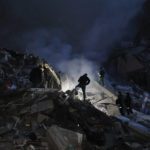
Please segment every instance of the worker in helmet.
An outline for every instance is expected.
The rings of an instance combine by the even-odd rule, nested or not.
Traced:
[[[104,80],[105,72],[103,67],[101,67],[99,73],[98,72],[99,78],[99,82],[103,87],[104,85]]]
[[[118,93],[118,97],[116,101],[116,105],[118,106],[120,113],[120,114],[124,116],[124,105],[122,93],[119,91]]]

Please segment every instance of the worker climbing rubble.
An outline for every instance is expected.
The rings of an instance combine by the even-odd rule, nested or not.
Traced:
[[[76,87],[76,88],[79,87],[82,89],[83,95],[83,99],[85,102],[86,98],[86,87],[90,82],[90,80],[87,76],[87,74],[84,74],[84,75],[80,77],[78,81],[79,83]]]
[[[104,80],[105,72],[103,67],[101,67],[99,73],[98,72],[99,77],[99,81],[100,85],[104,86]]]

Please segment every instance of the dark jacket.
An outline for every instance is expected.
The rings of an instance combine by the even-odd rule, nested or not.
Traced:
[[[105,72],[102,68],[99,73],[100,75],[100,77],[104,77],[105,73]]]
[[[80,85],[88,85],[90,83],[90,79],[85,75],[84,75],[80,77],[78,81]]]
[[[125,98],[125,104],[127,107],[131,107],[131,101],[132,101],[130,96],[128,94]]]
[[[117,100],[116,99],[116,104],[122,107],[123,105],[123,99],[122,94],[119,94]]]

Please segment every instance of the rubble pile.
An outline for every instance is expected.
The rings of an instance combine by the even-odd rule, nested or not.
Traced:
[[[5,49],[0,49],[0,81],[1,89],[5,88],[6,89],[3,85],[13,89],[19,88],[17,89],[23,88],[23,89],[32,87],[32,85],[29,79],[30,78],[29,75],[31,71],[33,68],[39,66],[37,65],[41,65],[44,67],[48,68],[48,69],[50,73],[50,77],[51,79],[49,88],[56,88],[60,89],[61,85],[58,75],[55,72],[50,65],[48,65],[46,61],[41,59],[40,58],[28,53],[18,53],[14,51]],[[4,83],[6,84],[3,84]]]
[[[150,147],[149,139],[149,135],[145,134],[144,136],[131,128],[125,121],[125,123],[114,117],[109,117],[104,113],[96,109],[94,106],[87,102],[83,102],[72,98],[72,95],[62,92],[56,89],[50,89],[36,88],[32,88],[27,90],[9,92],[6,94],[0,96],[1,109],[0,110],[1,115],[0,120],[0,149],[7,150],[36,150],[34,149],[43,150],[106,150],[113,149],[117,150],[136,149],[142,149]]]
[[[146,150],[150,149],[149,137],[150,138],[149,120],[146,115],[142,120],[140,116],[136,111],[137,117],[134,116],[131,120],[125,117],[119,116],[118,108],[115,103],[117,97],[108,89],[99,85],[95,80],[90,84],[98,90],[94,93],[87,91],[87,95],[88,99],[85,101],[81,101],[82,94],[78,91],[75,90],[63,92],[60,90],[61,86],[60,78],[50,66],[43,60],[31,54],[23,53],[19,53],[5,49],[0,49],[0,86],[1,90],[0,97],[0,150],[75,150],[139,150]],[[42,66],[41,71],[45,67],[48,69],[51,77],[48,83],[49,87],[42,88],[42,87],[34,88],[29,80],[30,73],[33,68],[38,65]],[[4,86],[3,85],[7,86],[7,90]]]
[[[122,91],[122,93],[129,92],[132,96],[134,101],[133,102],[133,107],[138,111],[140,111],[143,102],[146,96],[145,97],[145,93],[149,93],[150,89],[150,77],[149,79],[150,73],[150,48],[145,45],[143,45],[142,50],[138,51],[138,49],[142,49],[137,46],[131,47],[127,49],[125,48],[118,52],[112,55],[107,63],[107,66],[111,75],[116,82],[113,86],[116,91]],[[150,114],[150,102],[149,100],[146,102],[147,112],[145,113]]]

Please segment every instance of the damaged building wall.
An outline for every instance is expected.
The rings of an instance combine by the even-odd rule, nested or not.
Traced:
[[[120,53],[122,54],[119,54],[110,58],[109,63],[112,66],[108,67],[111,68],[115,71],[114,72],[122,76],[127,77],[129,74],[130,73],[143,69],[144,69],[144,67],[140,61],[133,55],[128,53],[129,54],[125,53]]]
[[[109,72],[117,79],[119,79],[123,77],[126,81],[132,81],[132,83],[134,83],[138,85],[142,88],[148,91],[150,91],[150,77],[149,79],[150,71],[150,67],[149,63],[150,59],[149,54],[149,49],[146,49],[138,53],[134,54],[132,54],[133,50],[137,48],[139,47],[137,47],[129,50],[131,51],[129,52],[119,52],[116,54],[111,56],[109,60],[108,62],[107,60],[107,67],[109,68]]]
[[[5,49],[0,49],[0,76],[1,84],[3,83],[7,83],[13,85],[15,85],[16,88],[27,88],[34,87],[30,81],[30,73],[33,68],[39,66],[37,65],[42,65],[42,67],[46,67],[48,69],[49,77],[50,79],[48,88],[53,88],[60,89],[61,87],[61,85],[60,80],[58,76],[49,64],[44,60],[40,59],[40,58],[33,55],[34,54],[22,53],[18,53],[14,51]]]

